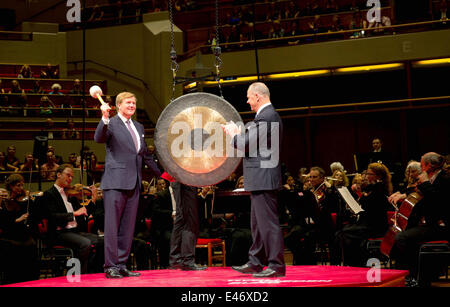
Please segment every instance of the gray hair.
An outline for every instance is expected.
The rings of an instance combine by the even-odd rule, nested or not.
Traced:
[[[430,164],[433,170],[440,169],[443,167],[445,160],[443,156],[437,153],[433,152],[431,152],[424,154],[422,157],[424,163],[426,164]]]
[[[334,162],[330,164],[331,173],[334,173],[334,171],[339,170],[343,172],[344,172],[344,166],[339,162]]]
[[[410,161],[407,166],[405,171],[416,170],[420,173],[421,173],[421,167],[420,162],[416,161]]]

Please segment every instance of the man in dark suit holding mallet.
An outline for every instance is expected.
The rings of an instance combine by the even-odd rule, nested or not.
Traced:
[[[103,192],[105,211],[105,226],[104,233],[105,255],[105,263],[104,268],[107,278],[135,277],[141,275],[137,272],[132,272],[127,269],[126,265],[131,248],[139,199],[142,176],[141,172],[143,160],[158,178],[161,173],[148,151],[144,138],[144,129],[143,125],[131,119],[136,110],[136,98],[134,94],[128,92],[124,92],[117,95],[116,100],[117,115],[109,119],[109,105],[101,103],[102,118],[98,125],[93,139],[99,143],[105,143],[106,147],[105,170],[101,183],[101,188]]]

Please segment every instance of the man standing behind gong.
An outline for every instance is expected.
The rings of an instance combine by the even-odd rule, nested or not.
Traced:
[[[253,242],[249,252],[249,261],[241,266],[232,266],[234,270],[246,274],[253,274],[253,277],[274,277],[285,276],[284,248],[283,237],[279,223],[279,217],[277,207],[277,192],[282,184],[279,157],[282,132],[282,124],[281,119],[271,103],[269,88],[263,83],[257,82],[250,85],[247,92],[247,102],[256,114],[255,119],[246,126],[245,133],[240,134],[240,129],[236,124],[231,123],[224,126],[224,131],[232,137],[232,145],[236,148],[245,152],[245,157],[243,161],[244,183],[244,189],[251,192],[251,230]]]
[[[132,242],[139,199],[142,176],[141,172],[143,160],[157,177],[161,175],[160,171],[148,151],[144,138],[144,129],[143,125],[131,119],[136,110],[136,98],[133,93],[123,92],[116,96],[116,105],[117,115],[109,119],[110,106],[106,104],[101,106],[102,116],[95,133],[94,140],[99,143],[105,143],[106,147],[105,168],[101,183],[101,188],[103,192],[105,212],[105,224],[104,235],[105,257],[104,271],[107,278],[137,277],[141,275],[137,272],[132,272],[127,269],[126,265],[130,252]]]

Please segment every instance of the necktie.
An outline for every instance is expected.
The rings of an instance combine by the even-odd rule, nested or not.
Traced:
[[[133,130],[131,126],[130,120],[128,120],[126,121],[128,129],[132,137],[133,141],[135,145],[136,151],[138,151],[138,143],[136,135]]]

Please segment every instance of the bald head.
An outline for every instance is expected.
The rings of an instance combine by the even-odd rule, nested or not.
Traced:
[[[256,83],[252,83],[249,87],[249,91],[251,91],[260,95],[261,96],[265,97],[268,99],[270,99],[270,92],[268,88],[264,83],[260,82],[254,82]]]
[[[270,92],[268,88],[264,83],[260,82],[255,82],[250,85],[247,92],[247,102],[250,106],[252,111],[253,111],[257,112],[260,107],[265,104],[270,102]]]

